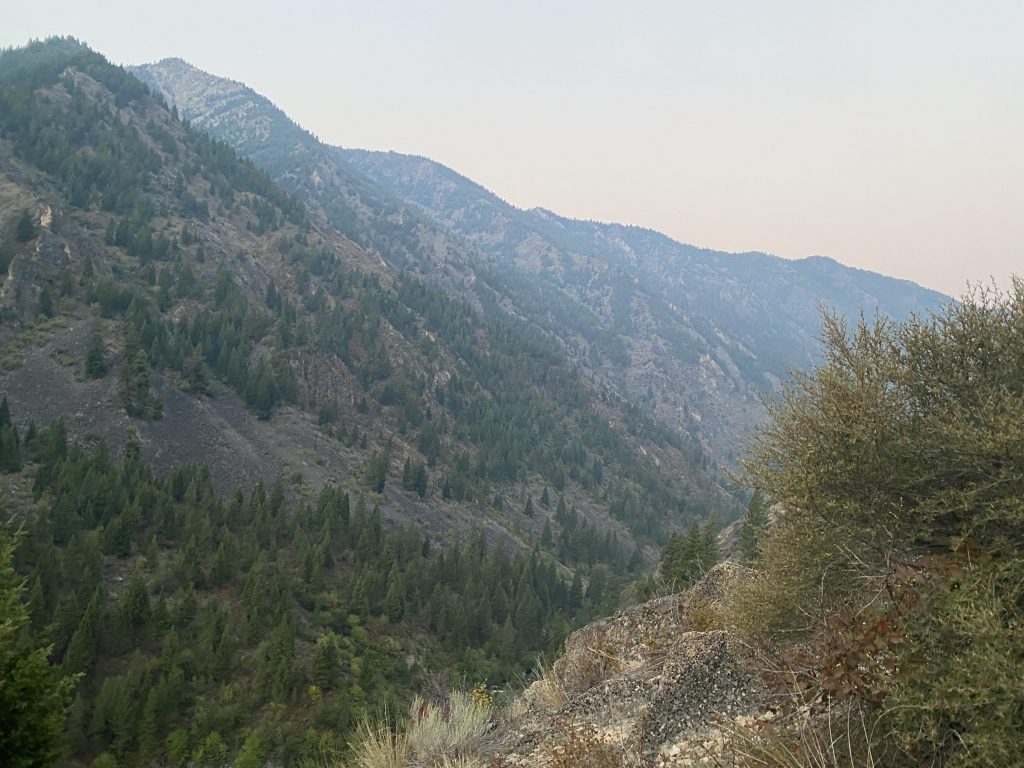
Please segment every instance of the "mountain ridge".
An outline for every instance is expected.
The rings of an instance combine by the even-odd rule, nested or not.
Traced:
[[[641,404],[667,425],[695,438],[721,462],[733,464],[743,442],[739,436],[751,429],[763,415],[757,392],[774,387],[789,367],[803,367],[815,362],[820,302],[852,315],[877,308],[900,319],[910,311],[938,306],[947,297],[907,282],[839,266],[840,288],[828,285],[822,273],[838,268],[813,259],[791,261],[760,253],[732,254],[682,244],[657,231],[629,225],[601,224],[565,218],[543,209],[519,209],[456,171],[423,157],[319,145],[317,166],[307,165],[302,155],[317,142],[264,98],[242,84],[190,69],[178,60],[170,70],[159,63],[132,70],[169,99],[176,94],[187,117],[248,155],[287,188],[313,198],[317,193],[301,177],[313,175],[323,162],[336,163],[362,186],[342,189],[350,201],[372,188],[371,199],[382,196],[398,206],[383,220],[402,220],[403,235],[377,240],[383,258],[399,268],[410,269],[454,292],[483,277],[510,311],[540,324],[563,341],[577,362],[628,399]],[[648,269],[642,290],[635,290],[624,281],[626,271]],[[268,137],[246,123],[249,119],[290,128]],[[344,230],[352,216],[341,212],[330,218]],[[226,109],[232,110],[232,125],[222,125]],[[288,149],[302,139],[302,152]]]

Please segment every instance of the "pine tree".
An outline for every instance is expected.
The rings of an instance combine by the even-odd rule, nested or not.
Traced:
[[[15,472],[20,470],[22,465],[21,446],[17,428],[12,419],[7,398],[5,395],[0,403],[0,472]]]
[[[428,482],[426,467],[422,461],[417,461],[412,468],[412,488],[420,498],[425,498],[427,492]]]
[[[13,543],[0,528],[0,682],[0,756],[0,766],[47,766],[54,761],[64,722],[65,711],[74,687],[74,677],[61,677],[48,660],[50,648],[36,646],[26,629],[30,622],[27,608],[22,601],[23,584],[12,567]]]
[[[550,519],[545,518],[545,521],[541,539],[541,546],[546,549],[550,549],[554,543],[553,531],[551,526]]]
[[[562,494],[557,505],[555,515],[555,520],[560,524],[564,526],[567,520],[567,511],[564,494]]]
[[[162,402],[151,392],[151,371],[148,356],[144,350],[138,349],[122,366],[120,380],[122,402],[128,415],[138,418],[147,419],[158,419],[162,417],[163,409]]]
[[[338,670],[339,662],[337,640],[333,634],[325,634],[318,637],[314,649],[311,670],[312,679],[323,691],[329,691],[333,686]]]
[[[761,533],[768,524],[767,505],[760,491],[756,489],[749,502],[746,515],[741,524],[739,540],[741,557],[743,562],[749,564],[755,562],[759,557],[758,539]]]
[[[411,459],[407,457],[403,465],[402,478],[402,484],[404,489],[408,491],[412,490],[412,466]]]
[[[101,589],[97,586],[72,636],[63,660],[63,666],[69,673],[75,673],[87,671],[95,657],[102,617],[102,604],[103,598]]]
[[[405,588],[400,577],[396,576],[394,569],[389,579],[389,585],[384,601],[384,611],[393,624],[401,620],[405,610],[404,600],[405,598]]]
[[[95,379],[102,378],[106,373],[105,350],[99,320],[93,324],[88,341],[84,367],[86,376]]]
[[[52,318],[55,312],[53,295],[49,286],[45,284],[40,291],[38,311],[41,316],[47,318]]]
[[[15,226],[15,237],[16,241],[24,243],[33,240],[37,234],[31,213],[27,209],[22,211]]]
[[[130,631],[138,630],[147,624],[150,614],[150,601],[148,588],[141,576],[136,575],[132,580],[128,589],[120,601],[120,615],[124,627]]]
[[[234,768],[264,768],[266,760],[266,753],[264,748],[258,731],[253,730],[247,735],[239,752],[234,761]]]

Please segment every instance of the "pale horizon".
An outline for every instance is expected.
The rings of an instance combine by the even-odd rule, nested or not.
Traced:
[[[544,207],[564,216],[652,228],[682,242],[726,252],[759,251],[793,259],[819,255],[959,296],[969,283],[996,281],[1004,289],[1024,258],[1024,49],[1017,41],[1024,24],[1024,4],[868,3],[838,9],[803,3],[639,3],[541,3],[483,4],[445,0],[432,5],[295,3],[219,4],[68,3],[61,0],[43,10],[21,7],[7,11],[0,46],[14,46],[52,35],[73,35],[117,64],[130,65],[176,56],[214,75],[244,82],[328,144],[429,156],[520,208]]]

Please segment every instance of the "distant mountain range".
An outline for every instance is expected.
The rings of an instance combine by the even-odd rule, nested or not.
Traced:
[[[241,84],[202,72],[178,58],[132,69],[198,127],[227,142],[269,173],[285,188],[319,207],[344,234],[381,254],[391,266],[413,270],[449,288],[483,279],[496,290],[506,308],[548,329],[598,379],[657,416],[659,420],[698,439],[717,458],[732,463],[761,412],[758,394],[775,386],[789,369],[806,367],[815,361],[821,309],[853,317],[878,311],[898,319],[938,306],[947,297],[912,283],[844,266],[824,256],[792,261],[758,253],[730,254],[681,244],[657,232],[630,226],[571,220],[542,209],[519,210],[471,180],[432,160],[406,155],[329,147],[302,129],[264,97]]]

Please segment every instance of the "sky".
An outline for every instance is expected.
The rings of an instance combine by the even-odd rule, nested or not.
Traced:
[[[788,258],[821,255],[958,295],[972,282],[1008,284],[1024,263],[1024,1],[866,0],[857,3],[732,0],[650,2],[435,0],[429,3],[177,0],[173,2],[54,0],[45,4],[11,3],[4,11],[0,47],[57,34],[73,35],[120,65],[178,56],[214,74],[240,80],[271,99],[304,127],[331,144],[420,154],[446,164],[521,208],[542,206],[566,216],[648,226],[687,243],[728,251],[764,251]]]

